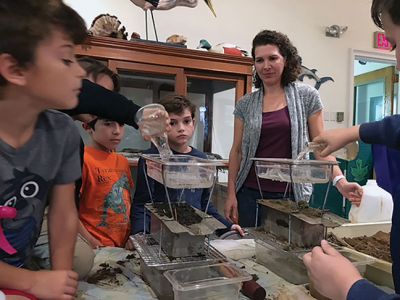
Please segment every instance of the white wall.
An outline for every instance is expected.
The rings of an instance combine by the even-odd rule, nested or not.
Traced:
[[[370,8],[371,0],[336,0],[332,1],[322,0],[212,0],[218,18],[213,16],[203,1],[199,0],[197,8],[189,8],[179,7],[169,11],[156,11],[155,15],[160,41],[175,33],[187,36],[189,48],[195,48],[201,38],[206,38],[213,44],[223,42],[232,42],[250,51],[252,39],[257,32],[263,29],[273,29],[286,33],[298,49],[305,66],[317,69],[320,76],[332,76],[336,82],[326,82],[320,89],[326,112],[345,111],[345,122],[339,124],[331,121],[326,122],[326,128],[348,126],[348,115],[351,99],[350,82],[352,74],[351,49],[378,52],[372,48],[373,31],[378,30],[372,22],[370,16]],[[129,33],[135,31],[145,37],[144,20],[144,12],[127,0],[64,0],[81,14],[89,26],[95,16],[102,13],[116,14]],[[325,27],[334,24],[350,27],[340,39],[325,37],[324,31]],[[150,39],[153,33],[150,27]]]

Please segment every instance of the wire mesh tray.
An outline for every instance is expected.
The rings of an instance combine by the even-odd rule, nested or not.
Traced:
[[[170,188],[180,189],[203,188],[210,188],[214,183],[216,177],[217,167],[224,166],[223,162],[219,161],[204,159],[188,155],[173,155],[167,160],[162,160],[158,154],[143,154],[142,157],[146,162],[148,176]]]
[[[207,250],[205,255],[201,256],[195,256],[176,258],[170,258],[160,247],[158,242],[150,235],[137,234],[130,237],[135,247],[141,258],[146,264],[148,266],[161,267],[178,266],[176,267],[190,266],[194,263],[200,262],[209,263],[213,263],[218,262],[227,261],[226,257],[216,249],[207,243],[206,244]]]
[[[332,173],[333,166],[337,165],[337,162],[332,161],[310,160],[297,160],[291,159],[269,158],[252,158],[255,162],[255,167],[256,173],[259,178],[267,179],[276,181],[298,183],[325,183],[330,180]]]

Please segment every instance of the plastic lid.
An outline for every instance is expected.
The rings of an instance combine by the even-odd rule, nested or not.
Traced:
[[[377,185],[377,181],[372,179],[368,179],[366,185]]]
[[[238,283],[252,279],[251,275],[245,271],[226,261],[225,263],[187,268],[175,270],[166,271],[164,275],[172,285],[174,290],[186,292],[187,291],[231,284]]]

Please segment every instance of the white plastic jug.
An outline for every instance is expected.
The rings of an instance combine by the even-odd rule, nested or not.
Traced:
[[[391,194],[386,191],[378,186],[375,180],[368,180],[367,183],[363,188],[363,194],[360,206],[358,207],[352,204],[349,214],[350,223],[382,222],[385,221],[391,221],[392,214],[393,208],[393,202]]]

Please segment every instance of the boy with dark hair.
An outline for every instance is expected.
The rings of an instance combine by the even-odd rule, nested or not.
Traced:
[[[201,158],[207,158],[206,154],[190,146],[189,142],[193,135],[195,127],[195,115],[196,107],[187,98],[177,95],[171,95],[162,100],[160,104],[164,106],[169,115],[171,128],[167,133],[169,145],[174,154],[182,154],[189,155]],[[148,222],[144,225],[144,204],[150,202],[150,197],[143,168],[144,161],[141,157],[138,164],[137,187],[134,197],[131,216],[132,234],[143,232],[149,232],[150,222],[150,216],[146,218]],[[176,201],[180,198],[185,200],[189,204],[205,212],[210,193],[210,189],[185,189],[182,196],[180,190],[172,189],[167,189],[172,201]],[[165,189],[163,185],[148,177],[148,183],[151,190],[154,202],[164,202],[166,198]],[[213,216],[222,223],[232,230],[236,230],[243,236],[243,231],[239,225],[231,223],[220,215],[210,202],[207,213]],[[157,149],[151,148],[143,153],[150,154],[154,154],[158,153]]]
[[[73,264],[73,270],[78,273],[80,279],[85,278],[92,269],[95,255],[93,248],[103,245],[88,232],[80,222],[80,224],[75,249]],[[106,65],[95,59],[87,57],[82,57],[76,60],[86,72],[86,79],[94,83],[98,89],[102,89],[107,92],[119,90],[119,76],[109,69]],[[48,243],[48,228],[46,220],[44,220],[39,238],[34,250],[35,261],[41,268],[50,269],[50,259]],[[85,123],[91,122],[99,117],[91,114],[80,114],[72,117]],[[76,206],[79,210],[80,204],[80,196],[82,184],[82,177],[76,183],[75,196]],[[81,163],[83,167],[84,146],[83,141],[81,141],[80,148]],[[94,104],[97,99],[91,99]],[[91,154],[87,153],[89,160]],[[85,197],[87,198],[87,192],[85,191]],[[108,93],[106,95],[113,95]]]
[[[85,147],[84,162],[82,178],[82,182],[81,197],[79,205],[79,217],[80,221],[79,232],[91,245],[94,248],[105,246],[124,247],[128,239],[130,231],[130,222],[129,217],[131,205],[131,190],[133,186],[129,164],[125,157],[115,152],[116,148],[121,141],[124,133],[124,125],[114,121],[100,118],[98,118],[84,125],[91,138],[91,145]]]
[[[79,233],[94,249],[103,246],[109,246],[124,247],[130,232],[130,225],[129,218],[131,203],[131,190],[133,186],[133,182],[128,161],[124,156],[115,153],[116,148],[123,138],[124,132],[124,124],[103,118],[97,117],[83,125],[91,138],[91,145],[85,147],[82,180],[82,185],[79,204]],[[102,63],[93,59],[84,57],[78,60],[81,65],[87,72],[88,79],[103,87],[114,91],[119,88],[118,76]]]
[[[79,153],[79,134],[72,120],[63,114],[47,109],[70,109],[77,105],[77,99],[85,72],[77,63],[74,54],[75,45],[83,42],[86,36],[86,28],[83,20],[75,11],[61,1],[55,0],[8,0],[0,2],[0,219],[0,289],[11,289],[18,290],[42,299],[73,299],[77,286],[77,274],[71,270],[78,223],[77,213],[74,203],[74,181],[80,176]],[[52,271],[31,271],[26,269],[29,265],[33,247],[39,234],[47,199],[49,199],[49,216],[51,261]]]

